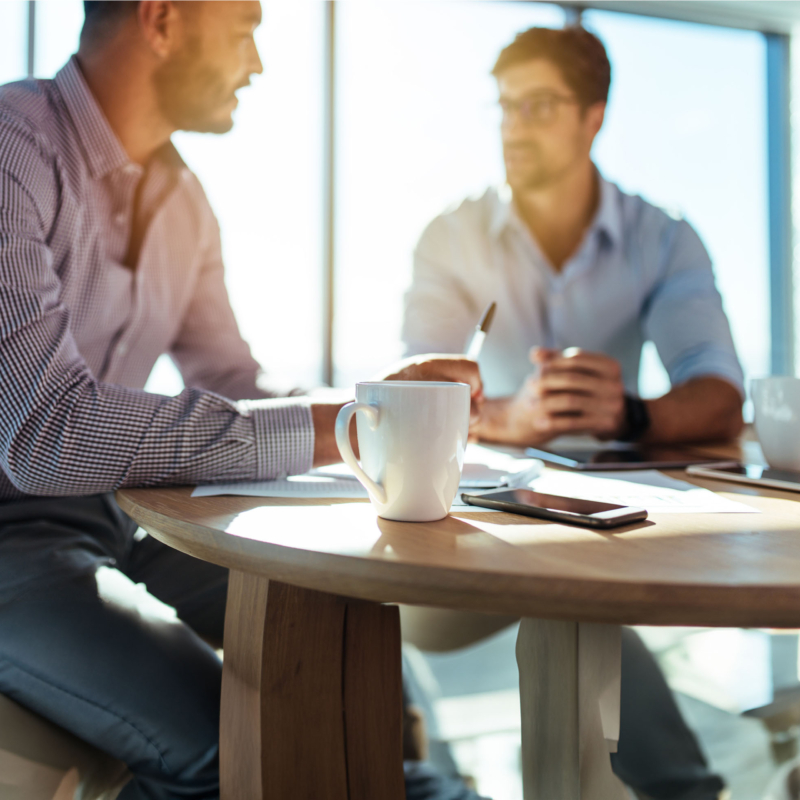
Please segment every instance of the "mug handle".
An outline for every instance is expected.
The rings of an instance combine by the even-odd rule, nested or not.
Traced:
[[[356,458],[351,445],[349,431],[352,417],[359,411],[366,413],[371,431],[376,429],[379,421],[379,412],[376,407],[363,403],[352,402],[343,406],[338,413],[335,425],[335,434],[337,445],[343,460],[353,471],[358,479],[379,503],[387,503],[387,494],[383,486],[377,483],[367,476]]]

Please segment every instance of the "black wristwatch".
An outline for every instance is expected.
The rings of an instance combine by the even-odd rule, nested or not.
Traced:
[[[620,441],[626,441],[630,442],[637,441],[643,436],[650,426],[650,417],[646,404],[639,398],[632,395],[626,394],[624,398],[625,406],[625,421],[623,433],[619,438]]]

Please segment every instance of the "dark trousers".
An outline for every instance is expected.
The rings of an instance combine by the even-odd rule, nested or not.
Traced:
[[[0,505],[0,691],[129,765],[134,777],[121,793],[120,800],[205,800],[219,797],[218,746],[221,663],[207,640],[222,643],[228,570],[186,556],[148,537],[136,537],[136,525],[119,510],[111,495],[81,498],[35,499]],[[710,774],[692,733],[686,727],[654,660],[635,634],[627,631],[623,637],[622,708],[619,752],[612,757],[614,770],[629,785],[657,800],[712,800],[723,786],[719,778]],[[423,767],[406,769],[408,800],[475,800],[476,796],[460,785]]]

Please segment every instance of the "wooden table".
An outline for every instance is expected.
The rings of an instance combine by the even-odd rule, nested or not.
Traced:
[[[190,498],[190,488],[124,490],[117,493],[120,506],[154,537],[184,552],[231,568],[225,633],[221,733],[222,800],[402,800],[400,629],[396,602],[522,616],[517,648],[522,698],[523,774],[526,800],[616,800],[624,795],[610,768],[609,751],[615,751],[619,725],[620,624],[762,627],[800,627],[800,495],[707,481],[692,481],[759,508],[761,514],[654,515],[645,523],[604,533],[500,513],[460,512],[436,523],[400,523],[378,519],[366,501],[306,501],[236,497]]]

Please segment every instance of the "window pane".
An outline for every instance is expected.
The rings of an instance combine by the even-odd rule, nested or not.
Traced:
[[[427,2],[338,3],[337,8],[337,147],[335,383],[349,386],[399,355],[403,293],[409,281],[413,247],[426,224],[452,202],[504,180],[494,79],[489,74],[498,53],[518,32],[533,25],[561,26],[564,12],[554,5],[515,2],[461,3]]]
[[[601,37],[612,61],[612,91],[605,123],[595,147],[595,160],[604,175],[629,192],[639,193],[652,203],[681,212],[698,231],[711,256],[740,358],[748,378],[770,373],[770,331],[766,119],[766,56],[764,39],[761,33],[647,18],[609,12],[588,11],[583,14],[583,24]],[[658,375],[648,357],[642,376],[642,388],[647,395],[658,389]]]
[[[321,372],[321,169],[323,3],[264,2],[264,20],[255,37],[264,66],[264,75],[253,77],[253,86],[242,91],[234,129],[224,136],[178,133],[172,138],[184,158],[200,178],[221,225],[228,288],[236,316],[257,360],[268,370],[305,385],[318,385]]]
[[[82,0],[36,0],[35,75],[39,78],[52,78],[73,53],[77,51],[80,31],[84,17]]]
[[[27,3],[22,0],[4,0],[0,5],[0,84],[26,77],[27,43]]]

